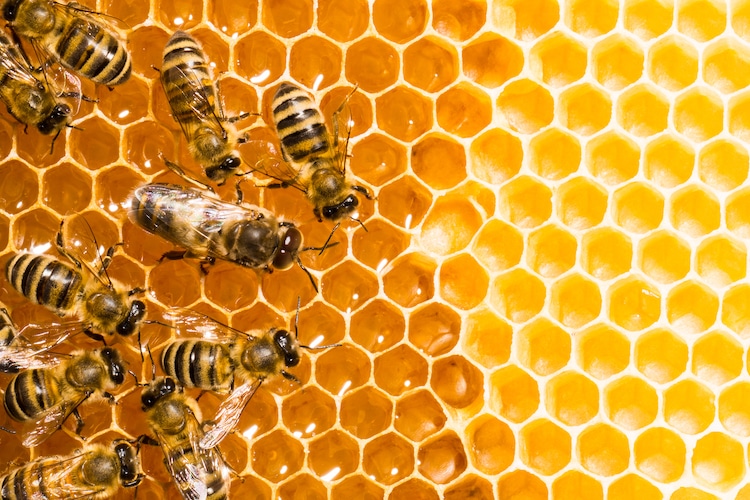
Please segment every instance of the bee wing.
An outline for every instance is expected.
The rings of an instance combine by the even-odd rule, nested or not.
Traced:
[[[32,73],[28,63],[21,53],[19,48],[14,45],[6,36],[0,34],[0,65],[11,79],[25,82],[31,85],[39,85],[40,82]]]
[[[117,28],[111,33],[117,35],[123,41],[117,30],[129,30],[131,27],[125,22],[117,17],[93,10],[77,2],[70,2],[66,4],[57,2],[51,2],[55,8],[67,10],[69,14],[79,18],[85,19],[93,23],[102,25],[106,28]]]
[[[234,339],[238,336],[249,337],[246,333],[231,327],[207,315],[192,310],[187,308],[171,307],[166,310],[163,314],[165,320],[172,321],[177,329],[188,333],[188,336],[196,336],[208,340],[230,341]]]
[[[90,498],[104,491],[104,488],[83,484],[76,484],[70,481],[71,474],[83,465],[89,455],[85,452],[81,451],[45,466],[45,481],[44,483],[46,498],[55,498],[78,499]]]
[[[221,404],[213,421],[204,425],[204,435],[200,441],[200,446],[204,448],[214,448],[235,428],[239,420],[244,409],[262,383],[262,379],[255,379],[257,380],[247,382],[235,388]]]
[[[242,149],[247,153],[243,156],[251,156],[259,159],[254,163],[246,162],[249,167],[249,171],[258,173],[264,176],[277,181],[285,186],[293,187],[301,191],[306,193],[308,185],[301,180],[300,171],[287,162],[277,150],[273,143],[261,139],[248,141]]]
[[[10,345],[0,347],[0,372],[9,373],[16,373],[21,370],[26,369],[42,368],[56,364],[60,361],[60,356],[54,353],[37,351],[14,343]]]
[[[54,323],[42,325],[33,324],[29,324],[21,329],[11,345],[15,345],[33,352],[40,353],[47,351],[61,344],[72,335],[84,331],[83,323],[79,321],[69,321],[71,322]]]
[[[186,72],[179,66],[170,69],[170,71],[178,71],[189,85],[184,86],[180,85],[178,87],[182,94],[184,100],[191,112],[195,116],[195,120],[177,120],[186,137],[193,136],[192,127],[199,125],[202,126],[210,126],[218,134],[226,137],[227,133],[221,122],[220,118],[216,113],[216,103],[211,101],[204,90],[205,82],[199,80],[194,72]],[[214,99],[217,99],[216,93],[214,90]],[[212,87],[214,82],[209,82]]]
[[[52,433],[59,429],[74,409],[78,407],[85,398],[85,394],[80,397],[72,400],[64,400],[40,414],[38,418],[25,423],[22,427],[20,434],[23,446],[30,448],[38,445],[45,441]]]

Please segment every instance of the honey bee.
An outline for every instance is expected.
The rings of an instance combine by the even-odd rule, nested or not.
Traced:
[[[145,314],[145,305],[142,301],[132,298],[134,294],[142,292],[141,288],[125,291],[123,286],[109,278],[105,271],[114,250],[110,250],[99,271],[95,271],[67,251],[64,246],[63,237],[63,225],[62,223],[56,241],[58,252],[69,259],[74,266],[69,265],[51,256],[40,254],[23,253],[15,254],[6,265],[6,278],[12,287],[33,303],[42,305],[62,316],[76,316],[83,319],[86,333],[97,339],[103,339],[102,334],[111,334],[116,333],[122,336],[128,336],[139,330],[139,325]],[[85,264],[86,272],[82,271]]]
[[[313,206],[313,211],[319,222],[324,219],[336,222],[352,215],[359,203],[355,192],[361,193],[368,199],[372,199],[367,189],[348,180],[345,167],[346,153],[339,150],[338,118],[347,100],[333,115],[334,133],[328,131],[319,107],[310,95],[293,84],[283,82],[275,94],[272,103],[272,114],[285,163],[259,161],[253,169],[280,182],[267,187],[295,187],[304,193]]]
[[[165,459],[165,463],[177,487],[185,499],[190,500],[204,499],[215,500],[226,499],[228,495],[228,470],[217,448],[207,448],[200,445],[203,434],[201,427],[201,413],[196,400],[184,395],[184,389],[171,377],[159,377],[152,381],[143,391],[141,399],[144,412],[151,430],[156,435],[156,442],[161,446]]]
[[[244,138],[238,136],[231,123],[249,115],[247,113],[231,118],[225,118],[223,111],[217,99],[217,94],[202,47],[194,38],[184,31],[176,31],[168,41],[163,54],[163,65],[161,71],[161,81],[174,117],[179,124],[185,136],[191,156],[205,169],[206,176],[213,181],[223,184],[239,167],[241,163],[239,154],[234,148],[237,143],[244,142]]]
[[[41,53],[48,54],[63,67],[76,74],[89,79],[96,83],[112,87],[126,82],[131,74],[131,57],[124,45],[107,21],[100,15],[74,2],[64,4],[50,0],[6,0],[3,4],[3,16],[15,34],[28,40]]]
[[[0,478],[0,498],[7,500],[16,500],[85,498],[95,500],[113,497],[120,487],[135,487],[140,484],[144,475],[141,471],[137,448],[125,440],[115,440],[110,445],[98,444],[90,444],[68,456],[42,457],[14,469]]]
[[[30,447],[38,445],[63,424],[69,415],[73,414],[77,422],[76,433],[79,434],[84,424],[76,408],[91,396],[99,396],[114,402],[114,397],[108,392],[123,383],[126,369],[119,352],[108,347],[89,351],[77,351],[55,366],[25,370],[15,375],[9,383],[4,395],[4,407],[11,418],[24,424],[21,434],[24,446]]]

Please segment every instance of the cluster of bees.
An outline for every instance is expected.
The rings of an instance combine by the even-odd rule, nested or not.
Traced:
[[[112,346],[58,355],[53,349],[79,331],[103,341],[114,335],[130,337],[137,333],[141,352],[140,326],[149,320],[140,288],[129,290],[108,276],[107,269],[114,253],[113,247],[92,266],[66,247],[62,222],[55,243],[61,258],[42,254],[16,253],[6,265],[6,281],[25,298],[77,322],[52,325],[40,336],[15,326],[5,308],[0,315],[0,370],[14,374],[4,393],[4,410],[21,428],[1,430],[17,433],[26,447],[39,445],[73,415],[78,434],[84,424],[76,408],[89,398],[104,398],[114,403],[113,392],[131,373],[142,390],[141,402],[151,432],[132,440],[116,440],[109,445],[88,444],[70,456],[40,458],[11,470],[0,480],[0,496],[4,499],[77,497],[106,498],[122,487],[136,487],[144,477],[137,453],[143,443],[161,446],[168,470],[185,499],[220,499],[228,496],[228,472],[217,446],[234,427],[253,394],[267,377],[280,376],[299,382],[287,369],[300,363],[300,347],[295,334],[283,328],[260,332],[242,332],[192,311],[170,309],[164,317],[194,333],[193,338],[179,338],[166,345],[159,359],[166,375],[141,383]],[[219,185],[252,172],[262,174],[269,187],[293,187],[305,193],[318,220],[337,223],[354,216],[360,193],[369,198],[368,190],[347,180],[337,127],[329,133],[317,104],[308,94],[292,84],[281,84],[272,102],[273,116],[283,158],[273,162],[260,162],[245,169],[236,147],[243,140],[231,124],[241,117],[225,118],[201,45],[186,32],[176,32],[166,45],[159,75],[174,117],[181,127],[193,158],[203,167],[206,177]],[[47,0],[6,0],[1,9],[12,37],[0,34],[0,97],[17,120],[55,138],[70,124],[72,109],[65,100],[86,98],[79,91],[58,90],[51,68],[59,64],[69,83],[80,76],[111,88],[125,82],[131,74],[131,57],[109,18],[73,3],[62,4]],[[200,259],[204,267],[219,259],[263,271],[282,270],[301,264],[302,234],[293,223],[280,221],[268,210],[242,203],[240,187],[236,202],[223,201],[209,185],[187,176],[177,164],[165,159],[167,166],[195,186],[152,183],[140,186],[132,193],[129,217],[135,224],[183,249],[164,257]],[[183,391],[186,386],[227,395],[213,420],[203,420],[197,402]],[[23,43],[43,58],[34,68]],[[324,251],[328,241],[315,250]]]

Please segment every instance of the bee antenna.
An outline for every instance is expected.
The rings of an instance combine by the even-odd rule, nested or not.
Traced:
[[[318,255],[322,255],[322,254],[329,245],[330,240],[331,240],[333,235],[340,225],[339,221],[333,228],[327,239],[322,247],[320,247],[320,251]]]
[[[298,295],[297,305],[296,310],[294,328],[295,326],[295,339],[299,338],[298,337],[298,322],[300,307],[301,301],[301,297]]]
[[[108,248],[106,259],[101,256],[99,249],[99,244],[93,229],[85,216],[81,216],[88,229],[90,233],[94,243],[97,256],[101,263],[101,267],[99,273],[98,273],[100,277],[103,274],[106,278],[110,289],[114,287],[113,286],[110,276],[108,275],[107,268],[114,252],[114,247]]]
[[[303,265],[299,256],[299,254],[296,259],[299,266],[307,275],[316,293],[316,295],[319,291],[319,290],[310,271]]]
[[[141,386],[141,385],[137,376],[132,370],[128,369],[128,373],[134,377],[136,387]]]
[[[148,353],[148,356],[150,360],[152,367],[152,381],[155,380],[156,376],[156,368],[155,364],[149,344],[146,344],[146,349]]]
[[[7,428],[3,426],[0,426],[0,430],[4,431],[10,434],[16,434],[16,431],[13,429]]]
[[[360,226],[366,231],[364,232],[369,232],[368,230],[364,224],[361,220],[353,217],[350,218],[350,219],[360,224]]]
[[[57,139],[58,138],[62,131],[62,129],[59,129],[56,134],[52,140],[50,150],[50,155],[52,155],[54,151],[54,144]],[[72,127],[74,126],[68,124],[68,125],[65,126]]]

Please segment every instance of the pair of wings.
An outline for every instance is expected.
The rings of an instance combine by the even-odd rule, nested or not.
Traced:
[[[44,368],[58,364],[61,359],[61,355],[49,351],[61,344],[69,337],[84,330],[84,324],[78,320],[70,322],[46,324],[46,325],[29,324],[16,333],[15,337],[8,344],[0,346],[0,372],[13,373],[25,369]]]

